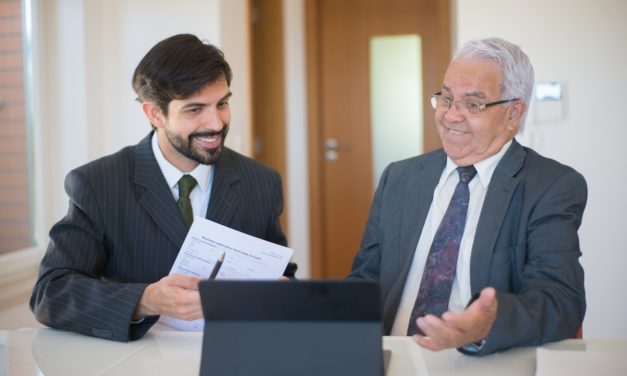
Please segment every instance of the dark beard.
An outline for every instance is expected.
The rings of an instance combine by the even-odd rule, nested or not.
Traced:
[[[229,129],[229,125],[226,123],[220,131],[213,131],[199,132],[190,134],[186,140],[175,134],[171,134],[166,130],[166,136],[173,147],[180,153],[189,159],[204,165],[212,165],[218,160],[224,147],[225,139]],[[220,135],[220,145],[215,148],[206,148],[200,149],[192,147],[192,140],[196,137],[211,137],[216,135]]]

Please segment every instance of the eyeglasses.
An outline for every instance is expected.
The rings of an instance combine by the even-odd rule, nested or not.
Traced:
[[[468,114],[474,115],[479,113],[490,107],[519,100],[520,98],[501,100],[485,104],[477,99],[471,98],[466,98],[461,100],[455,101],[439,92],[438,92],[430,96],[431,105],[434,109],[444,111],[449,110],[454,103],[456,108],[455,109],[464,111]],[[457,105],[461,102],[462,106]]]

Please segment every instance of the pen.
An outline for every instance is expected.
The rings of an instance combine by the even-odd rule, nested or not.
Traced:
[[[224,251],[220,256],[216,262],[210,275],[209,278],[211,280],[215,279],[223,263],[225,255]]]

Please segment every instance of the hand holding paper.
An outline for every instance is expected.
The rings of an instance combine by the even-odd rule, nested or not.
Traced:
[[[181,248],[170,273],[193,276],[203,279],[211,278],[220,279],[247,280],[276,280],[281,277],[293,253],[292,249],[269,242],[240,232],[200,217],[196,217]],[[162,316],[161,321],[171,327],[182,330],[203,330],[203,320],[187,321],[177,319],[167,316]]]
[[[145,289],[134,315],[134,321],[142,317],[164,314],[175,316],[187,320],[193,320],[202,318],[202,309],[199,295],[197,292],[199,279],[192,276],[185,276],[176,274],[172,274],[163,278],[157,282],[149,285]]]

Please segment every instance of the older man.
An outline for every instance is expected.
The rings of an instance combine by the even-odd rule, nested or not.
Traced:
[[[578,234],[587,198],[586,182],[578,172],[519,144],[514,138],[523,125],[532,91],[534,76],[531,62],[519,47],[501,39],[492,38],[467,42],[455,56],[447,69],[441,89],[431,97],[443,149],[391,164],[383,174],[373,202],[365,232],[349,278],[380,281],[384,296],[384,332],[389,335],[412,335],[417,343],[428,349],[458,348],[466,354],[483,355],[517,346],[537,345],[574,336],[582,322],[586,306]]]

